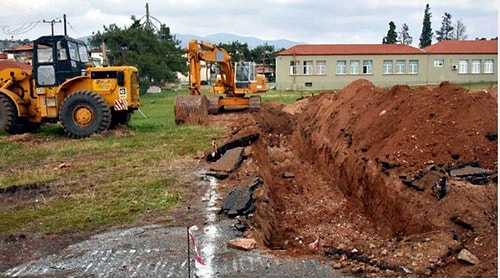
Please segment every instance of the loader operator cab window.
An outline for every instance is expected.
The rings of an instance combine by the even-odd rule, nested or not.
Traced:
[[[38,62],[41,63],[48,63],[53,62],[52,53],[52,46],[44,45],[39,45],[37,50],[38,58]]]
[[[68,58],[66,50],[62,44],[61,40],[60,42],[59,40],[57,43],[57,55],[58,60],[67,60]]]
[[[37,79],[38,85],[45,86],[49,86],[54,85],[56,81],[56,77],[55,70],[53,63],[53,48],[51,45],[39,44],[37,47],[38,66],[36,70]]]

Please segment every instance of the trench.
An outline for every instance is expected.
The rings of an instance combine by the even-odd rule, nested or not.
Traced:
[[[314,130],[308,130],[298,126],[291,115],[283,114],[275,114],[271,117],[267,116],[274,123],[286,123],[290,125],[280,130],[268,127],[272,124],[262,119],[257,119],[260,129],[265,132],[253,148],[260,167],[260,175],[265,183],[263,187],[254,195],[257,208],[253,226],[259,229],[256,235],[264,244],[272,249],[308,253],[307,245],[321,235],[327,246],[334,247],[339,244],[336,239],[348,239],[344,243],[354,242],[354,239],[369,239],[375,236],[385,240],[434,231],[436,227],[426,217],[424,211],[415,213],[414,209],[423,207],[402,189],[406,188],[396,176],[384,173],[375,159],[369,159],[359,151],[351,150],[343,139],[334,141],[325,137],[314,137]],[[292,179],[284,179],[282,173],[290,172],[296,176]],[[339,224],[343,227],[341,233],[332,234],[339,230]]]

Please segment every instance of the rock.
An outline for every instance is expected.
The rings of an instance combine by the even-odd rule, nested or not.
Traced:
[[[455,216],[451,217],[452,222],[453,222],[458,225],[468,230],[474,231],[474,228],[471,223],[468,222],[463,218],[459,216]]]
[[[497,141],[498,137],[498,134],[496,133],[486,133],[485,136],[489,141]]]
[[[207,171],[205,174],[205,175],[214,177],[222,180],[228,178],[229,174],[225,172],[215,171]]]
[[[228,247],[241,250],[249,251],[255,249],[257,245],[257,243],[254,239],[248,238],[238,238],[230,240],[227,244],[229,246]]]
[[[282,177],[286,179],[290,178],[294,178],[295,176],[295,174],[291,172],[286,172],[284,173],[283,173]]]
[[[433,171],[429,171],[424,174],[421,178],[411,182],[411,187],[419,191],[423,191],[426,189],[431,189],[435,187],[437,184],[438,186],[442,177],[438,172]]]
[[[479,264],[479,259],[469,251],[465,249],[462,249],[459,253],[457,257],[457,259],[475,265]]]
[[[341,262],[336,262],[331,266],[335,269],[339,269],[343,268],[343,266]]]
[[[239,232],[243,232],[247,230],[248,229],[248,225],[246,224],[235,224],[234,226],[236,230],[241,231]]]

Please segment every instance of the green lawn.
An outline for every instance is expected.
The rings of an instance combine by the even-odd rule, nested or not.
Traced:
[[[178,94],[187,94],[187,89],[176,92],[172,91],[141,96],[141,110],[133,115],[129,133],[117,133],[111,136],[97,135],[86,139],[74,140],[65,136],[61,127],[57,125],[43,125],[40,132],[20,138],[0,133],[0,233],[12,233],[22,231],[51,233],[94,229],[125,225],[153,218],[155,222],[168,222],[170,208],[183,204],[185,195],[192,186],[190,173],[195,169],[198,162],[195,155],[210,151],[211,138],[223,135],[225,127],[213,126],[177,126],[174,122],[174,97]],[[292,104],[298,97],[309,96],[320,92],[272,91],[262,94],[263,102],[274,101]],[[475,89],[489,88],[487,84],[463,85]],[[19,189],[13,194],[5,190]]]

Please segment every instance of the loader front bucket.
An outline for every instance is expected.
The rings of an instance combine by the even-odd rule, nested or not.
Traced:
[[[174,105],[175,123],[178,125],[186,124],[197,125],[206,125],[208,122],[208,112],[209,102],[205,95],[181,95],[176,97],[174,101]]]

